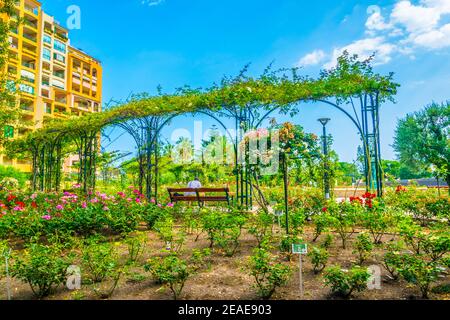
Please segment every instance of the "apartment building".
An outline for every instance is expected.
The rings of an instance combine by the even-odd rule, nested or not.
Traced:
[[[43,12],[40,1],[32,0],[16,0],[15,13],[10,19],[16,20],[20,18],[22,22],[17,29],[12,31],[9,38],[10,44],[9,52],[10,56],[7,71],[10,78],[20,81],[18,103],[23,112],[23,123],[26,125],[21,128],[5,128],[10,137],[19,137],[32,130],[45,126],[46,120],[55,118],[64,119],[71,116],[81,116],[89,113],[101,111],[102,94],[102,70],[101,63],[81,50],[70,46],[69,31],[58,23],[53,17]],[[0,164],[14,166],[24,171],[31,171],[30,161],[22,161],[8,158],[4,155],[0,155]],[[69,168],[72,162],[77,160],[71,159],[64,165]]]

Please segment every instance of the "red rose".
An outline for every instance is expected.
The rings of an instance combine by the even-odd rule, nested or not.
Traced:
[[[25,208],[26,204],[24,202],[20,201],[16,201],[15,203],[18,207],[23,208]]]
[[[17,198],[17,197],[11,194],[7,197],[7,201],[10,202]]]
[[[328,210],[328,208],[324,207],[322,210],[322,212],[327,212]]]
[[[32,208],[36,209],[37,207],[38,209],[38,206],[36,202],[34,200],[31,204]]]

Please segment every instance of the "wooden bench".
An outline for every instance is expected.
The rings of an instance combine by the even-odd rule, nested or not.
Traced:
[[[170,199],[172,203],[185,202],[198,202],[199,206],[203,207],[206,202],[226,202],[229,206],[231,198],[229,194],[229,188],[197,188],[199,189],[191,188],[168,188]]]

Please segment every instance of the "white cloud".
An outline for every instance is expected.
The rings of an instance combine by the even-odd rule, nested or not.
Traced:
[[[383,16],[382,16],[380,8],[377,6],[370,6],[367,10],[367,12],[370,16],[367,20],[365,25],[368,33],[371,34],[375,31],[387,30],[392,29],[392,25],[386,22]]]
[[[351,55],[356,54],[363,60],[368,58],[375,53],[376,54],[374,64],[383,64],[387,63],[391,60],[391,56],[396,50],[396,46],[385,41],[385,37],[377,37],[373,38],[368,38],[356,41],[346,46],[339,48],[334,49],[331,60],[323,66],[328,69],[334,67],[337,62],[337,58],[342,55],[343,52],[346,51]]]
[[[439,49],[444,48],[450,46],[450,24],[447,24],[436,30],[432,30],[428,32],[420,34],[413,38],[413,42],[417,45],[430,49]]]
[[[433,8],[442,14],[445,14],[450,13],[450,1],[448,0],[422,0],[421,2],[424,6]]]
[[[450,0],[398,0],[386,17],[379,6],[370,6],[367,10],[368,17],[365,24],[365,31],[366,37],[334,49],[329,55],[330,59],[323,67],[328,68],[334,67],[339,56],[346,50],[351,54],[356,54],[364,59],[375,53],[375,64],[382,64],[390,62],[395,55],[408,57],[413,60],[420,50],[435,51],[450,47],[450,23],[445,24],[446,18],[450,16]],[[299,64],[312,65],[320,63],[327,55],[323,50],[316,50],[301,59]],[[316,52],[321,52],[320,59],[316,58]]]
[[[156,6],[161,4],[166,0],[142,0],[141,4],[142,3],[144,5],[152,6]]]
[[[326,57],[326,55],[324,51],[320,50],[316,50],[301,58],[299,62],[298,61],[297,66],[301,67],[302,66],[309,66],[316,65],[322,62]]]
[[[408,32],[415,32],[428,31],[437,26],[441,16],[441,13],[437,10],[435,8],[422,6],[417,6],[413,5],[410,1],[399,1],[395,6],[390,16],[391,20],[394,24],[398,24],[405,27]]]

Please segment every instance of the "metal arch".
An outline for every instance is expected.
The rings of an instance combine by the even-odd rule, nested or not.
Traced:
[[[178,113],[172,115],[168,118],[160,125],[155,134],[151,142],[152,145],[157,138],[162,130],[170,121],[179,116],[188,114],[190,113]],[[201,111],[196,111],[193,113],[198,113],[206,115],[218,122],[224,129],[225,131],[229,136],[232,142],[234,139],[231,135],[228,129],[222,121],[217,117],[207,112],[203,111],[199,110]],[[237,146],[233,141],[233,145],[234,147],[236,153],[237,151]]]
[[[327,104],[336,108],[344,113],[354,124],[357,128],[362,137],[364,137],[364,135],[363,131],[361,127],[358,123],[346,110],[339,106],[338,105],[326,100],[318,99],[313,99],[315,100],[310,100],[308,101],[317,102],[321,102]],[[256,128],[260,126],[264,120],[266,120],[268,116],[278,109],[279,109],[283,106],[277,106],[268,111],[261,119],[258,123],[257,122]],[[309,100],[300,100],[296,103],[301,102],[305,102]]]
[[[343,108],[336,104],[326,100],[320,99],[309,99],[307,100],[300,100],[296,102],[298,103],[304,101],[321,102],[329,105],[339,110],[345,114],[353,123],[356,127],[360,134],[364,149],[365,155],[365,176],[368,181],[373,179],[372,174],[371,158],[367,135],[365,134],[363,129],[359,123]],[[376,182],[377,186],[377,193],[381,196],[383,192],[382,187],[382,182],[380,176],[379,168],[374,168],[377,170]],[[282,108],[282,106],[276,106],[268,111],[261,119],[258,123],[256,127],[259,127],[266,118],[272,113],[278,109]],[[377,144],[375,147],[377,156],[381,155],[380,154],[380,150],[379,139],[375,139]],[[382,167],[379,163],[381,159],[375,159],[377,167]],[[362,100],[360,96],[361,102],[361,107],[367,103]],[[375,127],[376,125],[376,129],[379,133],[378,123],[374,124]],[[377,94],[376,101],[376,105],[379,105],[378,96]],[[369,188],[369,182],[367,182],[367,188]],[[367,100],[367,94],[366,97]]]

